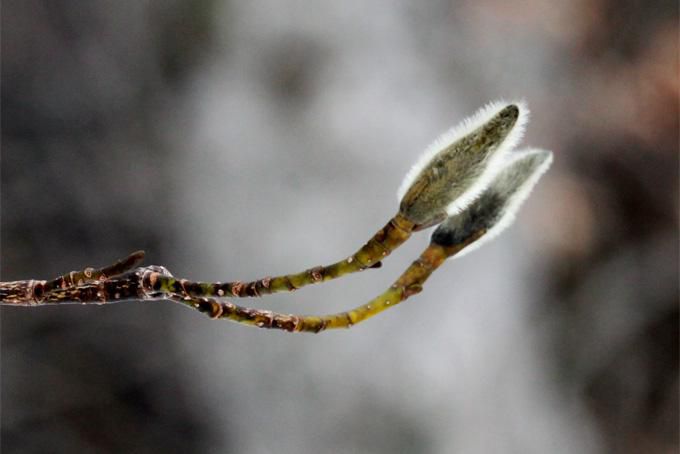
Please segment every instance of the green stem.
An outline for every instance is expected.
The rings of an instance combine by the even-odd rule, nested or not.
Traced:
[[[308,332],[317,333],[328,329],[349,328],[398,304],[421,291],[425,282],[436,269],[446,260],[483,235],[486,231],[477,231],[464,243],[448,247],[432,243],[386,291],[369,302],[348,311],[320,316],[285,314],[264,310],[242,307],[229,302],[223,302],[212,298],[196,297],[190,295],[172,294],[171,299],[208,314],[211,318],[220,318],[255,327],[284,330],[290,332]]]
[[[170,293],[185,294],[195,297],[256,297],[281,292],[291,292],[308,285],[327,281],[369,268],[375,268],[381,266],[381,261],[409,238],[414,228],[414,224],[398,213],[362,247],[350,257],[327,266],[319,266],[298,273],[266,278],[244,283],[239,281],[222,283],[202,282],[194,282],[183,279],[179,280],[172,277],[163,277],[159,278],[157,290]]]

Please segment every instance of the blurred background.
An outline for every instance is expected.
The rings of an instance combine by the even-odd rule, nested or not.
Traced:
[[[554,150],[555,161],[509,231],[479,251],[446,264],[411,301],[348,331],[295,336],[220,322],[168,302],[126,303],[101,307],[1,308],[1,407],[3,452],[420,453],[670,453],[678,450],[678,3],[674,0],[578,0],[564,3],[545,0],[367,1],[73,0],[4,0],[2,7],[1,280],[51,277],[90,265],[102,266],[137,249],[147,250],[147,263],[166,265],[177,276],[206,280],[246,280],[324,265],[351,254],[397,211],[396,189],[421,150],[439,134],[490,100],[526,98],[533,112],[524,143]],[[330,313],[358,305],[383,291],[429,242],[428,233],[415,236],[379,269],[301,291],[247,302],[285,312]]]

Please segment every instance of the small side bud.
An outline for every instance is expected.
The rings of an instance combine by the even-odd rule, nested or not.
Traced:
[[[506,155],[502,169],[498,172],[488,188],[463,212],[449,217],[434,231],[431,242],[446,247],[456,246],[462,244],[477,232],[485,230],[486,234],[455,256],[461,256],[479,247],[495,237],[512,224],[520,207],[544,172],[549,168],[552,162],[552,153],[545,150],[531,149],[517,152]]]
[[[511,103],[496,102],[489,104],[442,136],[426,150],[404,179],[398,194],[401,201],[400,210],[402,215],[417,225],[416,231],[431,226],[443,221],[446,217],[462,211],[487,187],[504,153],[516,146],[522,136],[528,117],[528,110],[523,102]]]

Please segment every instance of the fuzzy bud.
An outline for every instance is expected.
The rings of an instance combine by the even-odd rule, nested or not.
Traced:
[[[512,149],[521,139],[528,116],[528,109],[523,102],[509,103],[497,102],[489,104],[442,136],[425,151],[403,181],[398,194],[401,201],[400,210],[402,215],[417,225],[416,231],[431,226],[443,221],[448,216],[461,212],[487,187],[496,170],[504,152]]]
[[[486,233],[480,238],[455,256],[460,256],[477,248],[495,237],[512,224],[518,210],[544,172],[549,168],[552,162],[552,152],[538,149],[530,149],[507,154],[501,169],[495,176],[489,186],[469,207],[459,214],[451,216],[438,226],[432,236],[432,243],[447,247],[463,244],[469,238],[477,232],[485,229]]]

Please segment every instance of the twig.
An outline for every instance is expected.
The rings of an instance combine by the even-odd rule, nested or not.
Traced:
[[[75,285],[64,285],[64,275],[52,281],[31,280],[0,283],[0,304],[31,306],[79,303],[84,304],[107,304],[132,300],[152,301],[157,300],[170,300],[198,310],[214,318],[220,318],[255,327],[277,329],[293,332],[318,332],[329,329],[348,328],[400,303],[411,296],[420,292],[425,281],[445,260],[479,238],[485,231],[478,231],[465,242],[452,246],[442,246],[432,242],[416,261],[384,293],[365,304],[345,312],[320,316],[284,314],[271,311],[239,306],[232,303],[193,294],[186,289],[186,281],[175,279],[168,270],[161,266],[145,266],[110,277],[113,272],[128,270],[130,265],[139,261],[144,253],[137,252],[111,266],[90,272],[71,272],[68,277],[84,275],[87,279],[75,280]],[[49,291],[44,291],[49,284]]]
[[[88,267],[81,271],[72,271],[69,273],[58,277],[52,281],[48,281],[43,284],[43,291],[47,293],[57,288],[63,288],[80,285],[86,282],[106,280],[108,277],[112,277],[123,273],[132,269],[141,264],[145,255],[144,251],[137,251],[132,253],[127,257],[118,261],[111,265],[98,269]]]
[[[241,307],[230,302],[223,302],[213,298],[172,295],[171,299],[208,314],[212,318],[222,318],[239,323],[261,328],[278,329],[290,332],[306,332],[317,333],[328,329],[349,328],[398,304],[421,291],[425,282],[436,269],[446,260],[483,235],[485,230],[475,232],[465,243],[449,247],[431,243],[420,256],[386,291],[369,302],[348,311],[333,314],[316,316],[310,315],[283,314],[270,311]]]
[[[370,268],[378,268],[382,265],[381,261],[408,239],[416,226],[398,213],[364,245],[350,257],[327,266],[314,267],[302,272],[274,277],[267,277],[249,282],[196,282],[183,279],[178,280],[171,276],[159,276],[159,284],[164,292],[172,294],[184,294],[195,297],[257,297],[279,292],[291,292],[308,285],[327,281]],[[0,283],[0,304],[9,305],[36,305],[44,299],[43,295],[58,289],[65,289],[96,281],[103,281],[132,269],[144,259],[144,251],[137,251],[110,266],[97,269],[89,267],[79,271],[72,271],[49,281],[39,281],[31,280]]]
[[[414,230],[415,224],[398,213],[362,247],[354,254],[348,258],[327,266],[318,266],[299,273],[273,277],[269,277],[245,283],[239,281],[222,283],[202,282],[194,282],[184,279],[178,280],[172,277],[160,276],[159,281],[160,289],[164,292],[189,295],[195,297],[257,297],[279,292],[291,292],[308,285],[327,281],[370,268],[379,268],[382,260],[408,239]]]
[[[0,305],[33,306],[52,304],[60,304],[101,302],[97,293],[111,288],[111,295],[120,294],[116,299],[136,299],[137,295],[133,287],[134,279],[130,279],[130,271],[144,259],[144,251],[137,251],[111,265],[98,269],[89,267],[79,271],[72,271],[49,281],[43,280],[24,280],[8,282],[0,282]],[[138,268],[136,272],[144,268]]]
[[[357,252],[346,259],[327,266],[318,266],[302,272],[274,277],[268,277],[245,283],[237,281],[223,283],[217,282],[195,282],[184,279],[177,279],[170,275],[159,274],[157,283],[162,291],[169,294],[180,294],[196,297],[226,296],[239,297],[256,297],[279,292],[294,291],[305,286],[334,279],[370,268],[380,268],[381,261],[410,237],[414,229],[415,225],[398,213],[364,245]],[[98,269],[90,267],[80,271],[72,271],[49,281],[29,280],[10,282],[0,282],[0,305],[10,305],[31,306],[43,303],[52,304],[57,303],[82,302],[72,287],[90,288],[93,282],[101,283],[132,269],[144,259],[144,251],[137,251],[111,265]],[[65,292],[58,292],[59,288]]]

